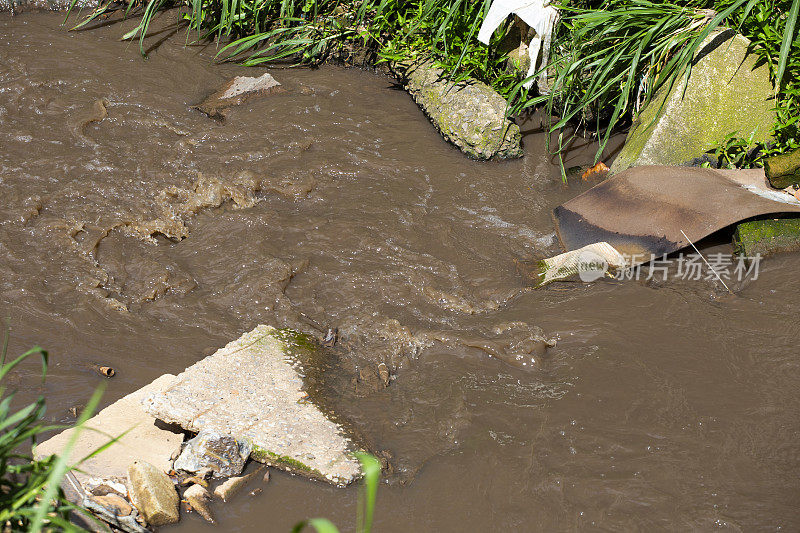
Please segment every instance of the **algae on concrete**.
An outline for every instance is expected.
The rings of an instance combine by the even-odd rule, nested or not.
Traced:
[[[756,55],[748,52],[750,40],[730,30],[714,33],[699,53],[687,84],[679,80],[669,91],[662,89],[636,118],[623,147],[610,169],[612,175],[632,166],[649,165],[681,165],[701,156],[724,141],[727,135],[737,132],[739,137],[748,138],[753,131],[753,142],[764,142],[769,139],[776,117],[773,86],[771,82],[768,64],[758,64]]]

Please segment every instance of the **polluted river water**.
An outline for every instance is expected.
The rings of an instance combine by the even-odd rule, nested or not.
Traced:
[[[523,123],[525,155],[520,161],[473,162],[442,140],[407,94],[383,75],[333,66],[269,70],[287,90],[232,109],[224,122],[208,118],[191,108],[233,75],[259,75],[266,70],[212,62],[215,46],[186,46],[185,30],[171,31],[174,14],[163,15],[148,60],[140,58],[136,44],[118,41],[135,21],[108,24],[88,32],[67,32],[57,14],[0,15],[0,306],[11,327],[11,355],[38,344],[51,352],[48,379],[43,386],[33,360],[7,378],[25,399],[46,395],[49,421],[68,423],[98,384],[105,382],[104,406],[167,373],[177,373],[260,323],[294,328],[321,338],[329,328],[338,328],[340,341],[325,352],[317,373],[319,394],[358,430],[373,450],[385,451],[392,469],[379,489],[374,531],[598,530],[800,530],[800,365],[794,321],[800,309],[797,253],[763,260],[757,279],[732,284],[732,297],[712,279],[649,279],[556,284],[536,291],[517,265],[561,252],[550,219],[553,208],[589,188],[592,183],[563,183],[536,124]],[[169,530],[289,531],[300,519],[324,515],[346,530],[353,529],[358,492],[275,472],[257,496],[244,494],[215,509],[219,524],[213,527],[190,513]],[[567,165],[591,163],[591,145],[569,154]],[[730,251],[723,238],[701,243],[701,251]],[[100,377],[92,365],[113,367],[113,378]],[[378,365],[391,375],[385,387]]]

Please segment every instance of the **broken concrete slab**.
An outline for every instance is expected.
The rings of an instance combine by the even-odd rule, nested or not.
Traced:
[[[325,480],[338,485],[346,485],[360,476],[359,462],[350,453],[356,449],[354,443],[346,434],[345,428],[328,417],[310,400],[304,389],[302,366],[296,355],[302,350],[313,349],[310,341],[300,334],[287,330],[278,330],[270,326],[260,325],[215,353],[188,368],[166,389],[149,395],[142,401],[148,413],[164,421],[177,424],[190,431],[210,430],[229,434],[238,440],[250,442],[252,446],[251,459],[299,474]]]
[[[179,497],[172,480],[160,469],[144,461],[136,461],[128,467],[128,488],[132,501],[149,525],[158,527],[179,522]]]
[[[789,252],[800,250],[800,218],[785,218],[779,219],[754,220],[738,224],[734,233],[733,242],[736,253],[747,258],[764,257],[778,253]]]
[[[611,166],[611,175],[620,172],[631,166],[650,165],[681,165],[703,155],[725,141],[729,134],[738,132],[738,137],[747,138],[753,133],[753,142],[766,142],[770,137],[776,116],[773,86],[770,79],[769,66],[763,62],[750,50],[750,41],[732,30],[713,33],[697,55],[684,91],[684,83],[678,82],[655,95],[650,103],[642,109],[636,118],[623,147]]]
[[[723,170],[683,167],[641,166],[628,169],[554,209],[557,233],[565,249],[574,250],[596,242],[606,242],[628,258],[631,266],[650,261],[651,257],[674,252],[719,230],[742,220],[754,217],[779,213],[800,213],[800,202],[791,195],[768,187],[763,169],[737,170]]]
[[[75,473],[76,479],[84,485],[89,479],[112,479],[123,480],[127,477],[127,467],[136,460],[145,461],[165,471],[170,468],[170,456],[183,442],[183,433],[170,430],[156,424],[156,419],[145,412],[141,402],[144,397],[164,389],[171,384],[175,376],[166,374],[144,387],[124,397],[101,411],[86,422],[68,459],[70,464],[87,456],[114,438],[120,438],[115,444],[97,455],[83,462]],[[34,452],[38,459],[62,452],[76,429],[71,428],[37,445]]]
[[[229,81],[199,104],[194,107],[212,118],[224,119],[229,108],[240,105],[255,97],[284,92],[284,90],[279,82],[273,78],[271,74],[266,73],[258,77],[238,76]]]

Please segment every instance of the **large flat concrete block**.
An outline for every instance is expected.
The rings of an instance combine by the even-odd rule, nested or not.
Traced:
[[[359,463],[351,454],[354,448],[343,427],[328,418],[308,397],[304,390],[300,363],[293,355],[293,351],[300,349],[301,338],[296,334],[261,325],[182,372],[168,388],[148,395],[143,401],[147,412],[163,421],[177,424],[190,431],[210,430],[229,434],[238,440],[251,442],[253,449],[251,458],[296,473],[342,485],[348,484],[360,475]]]

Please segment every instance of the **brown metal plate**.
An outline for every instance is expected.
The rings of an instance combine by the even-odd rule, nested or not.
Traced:
[[[791,196],[768,186],[762,169],[744,170],[722,170],[686,167],[654,166],[642,166],[628,169],[622,172],[553,210],[558,237],[566,250],[573,250],[597,242],[606,241],[624,254],[632,256],[639,254],[645,256],[636,262],[648,262],[651,254],[660,255],[676,251],[689,245],[681,230],[693,243],[727,226],[752,217],[790,212],[800,214],[800,203]]]

